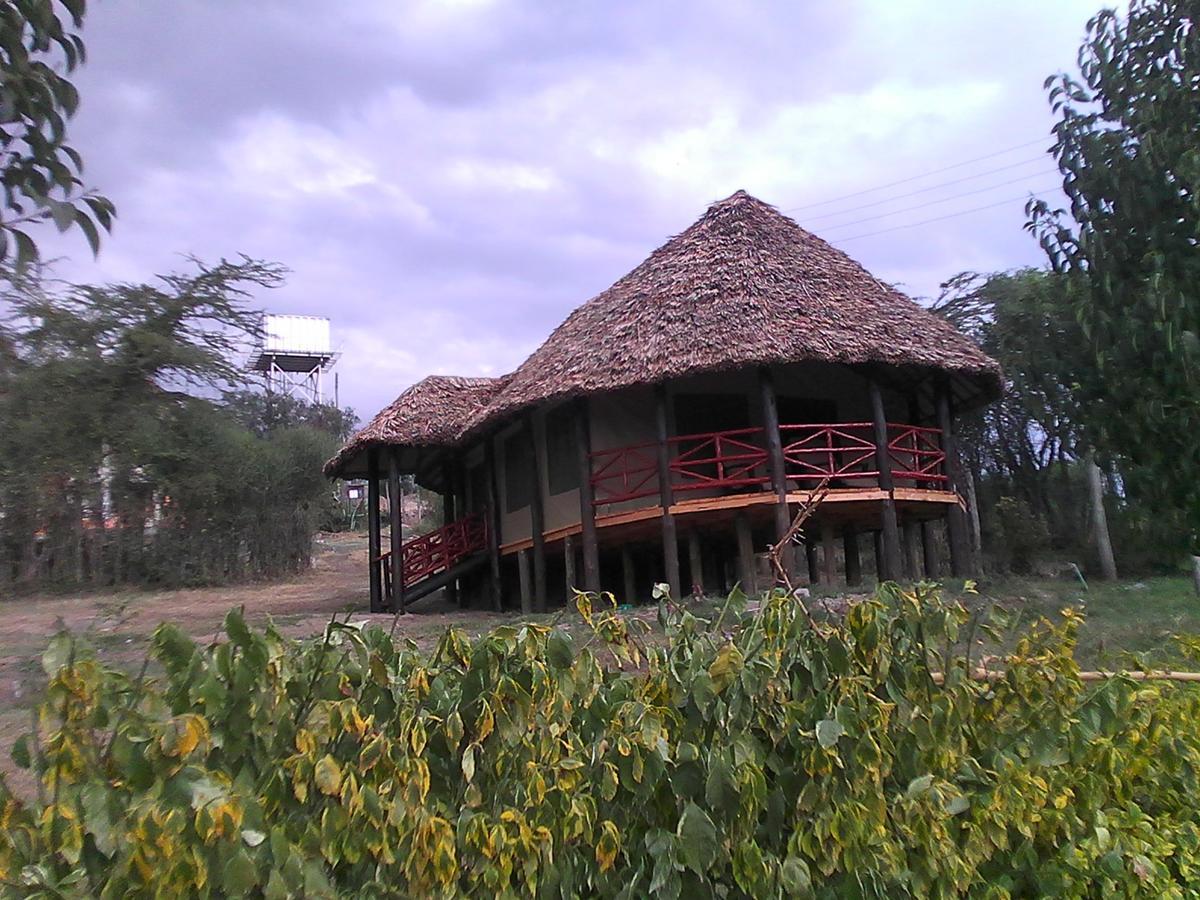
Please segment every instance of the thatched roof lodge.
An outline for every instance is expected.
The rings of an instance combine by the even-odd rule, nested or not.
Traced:
[[[806,546],[810,579],[832,578],[838,534],[848,581],[860,578],[859,536],[875,533],[878,574],[890,578],[937,565],[940,523],[946,520],[952,568],[965,572],[970,554],[954,477],[952,415],[996,398],[1001,386],[999,366],[957,330],[767,204],[741,191],[715,205],[612,286],[576,309],[514,373],[497,379],[430,376],[409,388],[349,440],[325,468],[330,476],[398,479],[405,472],[446,497],[446,532],[401,548],[394,559],[376,548],[371,580],[373,607],[383,605],[389,575],[407,598],[440,584],[489,595],[498,606],[517,584],[524,602],[538,607],[573,583],[592,589],[621,580],[629,594],[654,581],[717,588],[731,580],[754,581],[754,554],[787,528],[790,507],[827,478],[830,489]]]

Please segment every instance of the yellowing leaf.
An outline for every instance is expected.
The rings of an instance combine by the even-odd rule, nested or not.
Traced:
[[[605,820],[601,825],[601,832],[596,844],[595,855],[602,872],[612,868],[620,848],[620,834],[615,824],[609,820]]]
[[[340,790],[342,779],[341,769],[336,760],[328,754],[317,762],[314,771],[314,780],[319,790],[326,795],[336,795]]]

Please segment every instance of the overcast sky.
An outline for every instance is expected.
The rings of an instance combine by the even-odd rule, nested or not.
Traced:
[[[116,230],[93,262],[81,236],[40,234],[44,255],[66,254],[58,272],[75,280],[141,280],[182,265],[183,253],[211,260],[242,253],[283,263],[292,270],[286,288],[262,294],[261,305],[272,312],[329,316],[338,348],[341,398],[365,419],[426,373],[499,374],[515,367],[570,310],[613,282],[714,202],[741,188],[779,207],[912,296],[933,296],[940,282],[963,269],[989,271],[1042,262],[1041,252],[1022,228],[1024,195],[1054,190],[1043,79],[1072,65],[1085,26],[1100,0],[802,2],[365,2],[105,0],[91,5],[85,30],[90,62],[77,80],[84,101],[70,134],[87,161],[86,177],[119,207]],[[940,169],[946,170],[878,192],[848,195]],[[930,219],[990,204],[993,208],[922,224]]]

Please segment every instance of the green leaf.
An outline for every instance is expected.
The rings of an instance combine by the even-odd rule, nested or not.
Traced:
[[[327,754],[317,762],[314,771],[314,780],[319,790],[326,795],[334,795],[339,792],[342,780],[341,768],[335,759]]]
[[[739,795],[736,781],[730,768],[723,759],[717,758],[712,763],[709,770],[705,788],[705,800],[710,808],[732,818],[736,813],[739,805]]]
[[[74,214],[74,210],[72,210],[73,218],[83,232],[87,240],[94,257],[98,256],[100,245],[100,240],[98,231],[94,222],[85,213]]]
[[[473,780],[476,768],[476,754],[477,744],[470,744],[464,752],[461,763],[461,769],[465,780],[469,783]]]
[[[23,271],[36,262],[39,258],[37,247],[31,238],[22,231],[14,229],[11,232],[17,247],[15,266],[18,272]]]
[[[43,670],[47,675],[52,677],[67,665],[72,656],[73,644],[73,637],[64,631],[54,635],[42,656],[42,664]]]
[[[905,795],[910,798],[916,797],[928,791],[933,783],[934,777],[931,773],[913,779],[909,784]]]
[[[780,868],[780,879],[786,895],[790,897],[808,897],[812,892],[812,883],[810,870],[806,862],[799,857],[791,856],[785,860]]]
[[[573,640],[567,632],[561,629],[557,629],[550,634],[547,643],[547,658],[551,666],[557,669],[562,670],[570,668],[574,661],[574,655]]]
[[[818,742],[822,748],[828,749],[834,746],[837,742],[845,733],[844,727],[838,721],[831,719],[818,721],[816,728],[816,734]]]
[[[246,897],[258,883],[257,872],[253,862],[244,848],[239,848],[225,864],[222,873],[222,884],[227,895],[231,897]]]
[[[676,834],[679,841],[679,855],[682,863],[696,873],[701,875],[713,864],[720,848],[716,829],[708,814],[694,803],[689,802],[678,824]]]
[[[30,749],[29,750],[30,736],[27,734],[22,734],[14,744],[11,752],[11,756],[15,764],[22,769],[29,769],[32,764]]]

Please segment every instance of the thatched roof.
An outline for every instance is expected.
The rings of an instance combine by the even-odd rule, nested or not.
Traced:
[[[555,399],[655,383],[689,375],[751,366],[813,361],[898,367],[909,373],[949,372],[975,402],[999,396],[1000,366],[951,325],[876,278],[846,254],[807,231],[773,207],[741,191],[710,207],[696,223],[669,241],[612,286],[575,310],[501,386],[491,380],[487,411],[462,422],[455,416],[453,403],[418,405],[402,396],[376,419],[400,416],[406,421],[380,425],[379,433],[423,435],[438,424],[462,438],[481,431],[524,409]],[[423,414],[437,417],[436,424],[418,421]]]
[[[486,414],[489,404],[507,381],[507,376],[501,378],[442,376],[425,377],[407,389],[355,434],[324,467],[325,474],[331,477],[365,473],[364,451],[371,447],[402,446],[409,448],[435,448],[453,446],[468,428],[472,427]]]

